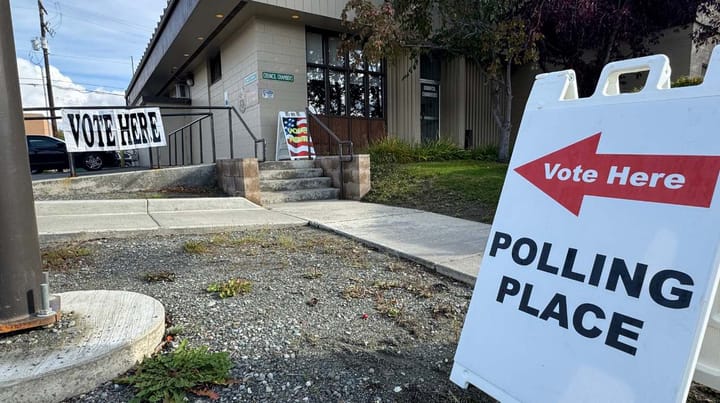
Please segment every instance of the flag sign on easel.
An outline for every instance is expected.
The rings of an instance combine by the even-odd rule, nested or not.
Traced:
[[[696,368],[717,377],[717,354],[701,353],[702,339],[717,324],[717,311],[710,315],[720,276],[720,185],[720,143],[717,130],[720,113],[720,46],[714,52],[702,85],[670,89],[670,67],[667,57],[660,55],[610,63],[604,68],[593,96],[578,99],[574,71],[565,71],[538,75],[530,94],[457,349],[450,380],[461,386],[474,385],[503,402],[685,402],[693,377]],[[645,87],[637,93],[620,93],[620,76],[648,71]],[[708,349],[719,342],[717,331],[707,345]]]
[[[282,160],[313,159],[315,156],[315,152],[310,134],[308,130],[308,123],[307,118],[304,112],[279,112],[278,117],[276,160]]]

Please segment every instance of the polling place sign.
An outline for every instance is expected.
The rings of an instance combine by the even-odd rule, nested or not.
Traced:
[[[166,146],[166,142],[163,124],[159,108],[136,108],[128,109],[123,108],[119,109],[62,109],[62,127],[68,151],[73,152],[126,150],[131,149]]]
[[[661,55],[612,63],[605,67],[593,96],[579,99],[573,71],[542,74],[536,78],[523,118],[498,207],[456,353],[451,379],[462,388],[472,384],[503,402],[681,402],[686,400],[718,282],[720,205],[718,185],[720,166],[720,141],[717,128],[720,115],[720,47],[713,54],[703,85],[670,89],[670,68],[667,58]],[[619,93],[619,76],[648,70],[646,86],[638,93]]]

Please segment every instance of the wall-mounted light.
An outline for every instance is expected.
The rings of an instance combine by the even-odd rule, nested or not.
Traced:
[[[190,73],[186,76],[185,83],[190,87],[194,85],[194,75],[191,73]]]

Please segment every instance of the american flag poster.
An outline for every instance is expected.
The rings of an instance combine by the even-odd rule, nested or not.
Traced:
[[[315,152],[312,141],[308,131],[308,125],[307,118],[304,113],[297,116],[281,116],[282,127],[286,142],[290,158],[292,159],[307,158],[315,158]]]

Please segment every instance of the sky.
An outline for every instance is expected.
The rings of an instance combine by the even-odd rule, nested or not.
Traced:
[[[54,96],[56,106],[106,105],[125,105],[124,93],[150,39],[166,5],[168,0],[42,0],[47,12],[45,20],[52,33],[47,35]],[[37,0],[10,0],[13,27],[23,107],[47,106],[43,80],[44,66],[42,50],[34,51],[31,40],[40,37],[40,24]]]

